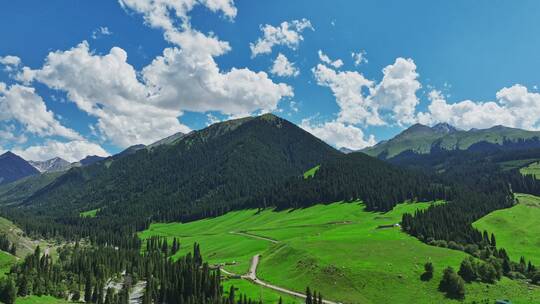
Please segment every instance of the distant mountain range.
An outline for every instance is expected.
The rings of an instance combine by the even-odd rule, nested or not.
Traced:
[[[497,126],[487,129],[473,129],[466,131],[458,129],[446,123],[441,123],[431,127],[420,124],[416,124],[405,130],[390,140],[380,142],[374,146],[362,150],[365,154],[384,159],[388,159],[396,157],[404,153],[426,154],[438,151],[465,150],[481,150],[535,148],[540,148],[540,132],[534,131],[529,131],[501,126]]]
[[[3,184],[12,182],[28,176],[39,174],[40,172],[34,167],[25,160],[11,152],[6,152],[0,156],[0,184]]]
[[[78,167],[91,165],[101,160],[105,159],[105,157],[95,156],[89,156],[75,163],[71,163],[59,157],[57,157],[43,161],[38,161],[26,160],[19,156],[9,151],[0,156],[0,184],[5,184],[14,182],[35,175],[47,173],[59,173],[64,172],[73,167]],[[58,177],[58,174],[53,175]]]
[[[57,157],[56,157],[49,160],[43,161],[28,161],[28,163],[35,167],[38,171],[42,173],[45,172],[57,172],[64,171],[70,168],[71,168],[71,163],[61,158]]]

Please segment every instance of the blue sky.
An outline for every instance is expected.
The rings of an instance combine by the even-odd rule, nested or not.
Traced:
[[[0,151],[12,150],[28,159],[45,159],[57,155],[73,161],[88,154],[114,154],[135,143],[148,143],[176,132],[200,129],[215,121],[271,111],[297,124],[333,145],[358,149],[390,137],[416,122],[428,124],[447,122],[464,129],[488,127],[499,124],[534,130],[540,128],[540,96],[536,88],[540,66],[540,20],[535,13],[540,9],[538,1],[447,1],[291,1],[213,0],[29,1],[7,1],[0,12]]]

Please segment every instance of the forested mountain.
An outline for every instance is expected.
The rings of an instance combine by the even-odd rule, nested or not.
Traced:
[[[90,155],[77,162],[73,163],[73,166],[77,167],[84,166],[89,166],[106,158],[104,157],[103,157],[95,155]]]
[[[0,205],[13,204],[19,203],[23,201],[44,187],[51,183],[59,176],[65,173],[65,171],[61,171],[57,172],[47,172],[39,174],[31,175],[13,182],[5,184],[0,185]]]
[[[375,146],[364,149],[363,152],[369,155],[384,159],[392,158],[404,153],[426,154],[439,150],[462,150],[479,151],[507,149],[540,148],[540,132],[523,130],[501,126],[497,126],[487,129],[472,129],[467,131],[459,130],[448,124],[441,123],[431,127],[419,124],[416,124],[412,126],[388,141],[382,141]]]
[[[347,201],[362,200],[368,210],[389,211],[397,204],[409,200],[428,201],[447,198],[447,189],[439,183],[435,177],[395,166],[369,156],[361,152],[355,152],[348,154],[344,154],[324,162],[314,169],[312,174],[303,176],[294,177],[263,194],[255,197],[249,202],[249,206],[257,206],[262,207],[275,206],[281,209],[306,207],[318,203],[330,203],[343,200]]]
[[[44,161],[28,161],[31,165],[35,167],[38,171],[42,173],[45,172],[56,172],[68,170],[70,167],[71,169],[71,163],[59,157],[57,157]]]
[[[30,164],[25,160],[11,152],[6,152],[0,156],[0,184],[4,184],[12,182],[31,175],[39,174],[39,171]]]
[[[55,223],[76,224],[79,220],[79,212],[99,208],[97,220],[116,227],[140,228],[152,220],[183,220],[218,215],[241,206],[251,197],[293,176],[300,176],[304,171],[341,153],[290,122],[270,114],[257,117],[252,117],[219,123],[202,130],[193,132],[170,144],[157,146],[151,149],[142,149],[120,158],[112,157],[90,166],[74,168],[28,198],[18,207],[6,211],[28,228],[32,227],[43,232],[52,233],[58,228],[50,224],[45,225],[36,220],[26,221],[27,214],[54,220]]]

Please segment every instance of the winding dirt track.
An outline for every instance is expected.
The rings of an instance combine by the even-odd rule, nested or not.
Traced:
[[[270,284],[261,280],[257,278],[256,274],[256,270],[260,259],[260,255],[258,254],[252,258],[250,269],[247,274],[242,276],[242,278],[251,281],[256,284],[271,289],[293,296],[304,299],[305,299],[307,295],[297,292],[281,287]],[[328,304],[337,304],[339,303],[323,299],[323,303]]]
[[[248,280],[258,285],[286,294],[300,298],[305,299],[306,295],[298,292],[281,287],[262,281],[256,277],[256,272],[260,258],[261,254],[256,254],[251,261],[250,268],[247,274],[241,276],[242,279]],[[244,236],[268,241],[274,243],[279,243],[279,241],[268,238],[247,233],[243,232],[230,232],[230,233]],[[323,299],[323,303],[328,304],[340,304],[339,302],[335,302]],[[219,269],[226,274],[234,276],[237,275],[227,271],[222,268]]]

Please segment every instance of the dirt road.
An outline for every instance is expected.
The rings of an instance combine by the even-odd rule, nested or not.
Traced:
[[[305,299],[307,295],[297,292],[284,288],[270,284],[260,280],[257,278],[256,273],[257,268],[260,258],[260,254],[256,254],[252,259],[249,272],[241,277],[244,279],[249,280],[256,284],[260,285],[267,288],[275,290],[279,292],[294,296],[300,298]],[[323,303],[328,304],[337,304],[339,303],[323,299]]]

